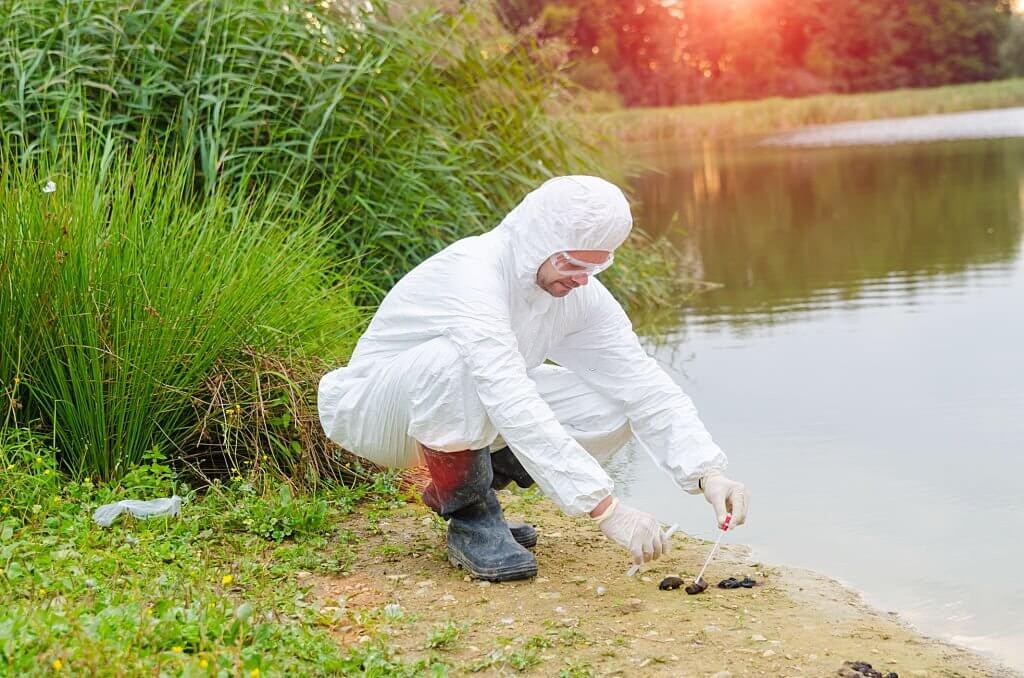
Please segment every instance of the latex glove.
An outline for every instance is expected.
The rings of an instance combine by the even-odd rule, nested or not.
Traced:
[[[715,511],[719,528],[723,527],[727,514],[732,514],[731,529],[744,523],[748,511],[750,493],[742,483],[729,479],[719,472],[715,471],[702,477],[699,484],[706,500],[710,503]]]
[[[602,532],[609,538],[627,549],[631,554],[634,564],[640,564],[654,560],[669,551],[670,547],[658,521],[651,515],[634,509],[620,503],[615,497],[602,514],[594,518]]]

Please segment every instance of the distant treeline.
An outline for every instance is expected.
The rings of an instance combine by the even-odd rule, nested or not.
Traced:
[[[834,92],[843,93],[973,82],[1024,74],[1024,19],[1011,13],[1012,0],[708,0],[494,0],[503,22],[528,44],[549,48],[559,44],[572,78],[586,89],[608,93],[628,106],[650,106]]]

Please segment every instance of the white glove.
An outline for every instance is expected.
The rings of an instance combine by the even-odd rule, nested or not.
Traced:
[[[750,494],[743,484],[729,479],[717,471],[713,471],[701,478],[699,484],[707,501],[711,504],[715,511],[719,528],[723,527],[728,514],[732,515],[730,529],[744,523],[748,511]]]
[[[595,519],[602,532],[609,538],[627,549],[632,556],[634,564],[640,564],[654,560],[669,551],[670,547],[658,521],[651,515],[631,508],[619,502],[618,498],[613,498],[612,502],[604,512]]]

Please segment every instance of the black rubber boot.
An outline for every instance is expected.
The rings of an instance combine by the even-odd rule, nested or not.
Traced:
[[[514,481],[519,487],[526,488],[533,485],[534,481],[507,446],[491,454],[491,461],[493,472],[493,480],[490,486],[496,490],[506,487],[509,483]],[[536,545],[538,538],[537,530],[533,526],[520,521],[506,520],[514,539],[524,547],[531,548]]]
[[[423,494],[423,501],[448,521],[447,542],[448,558],[453,565],[464,568],[475,578],[496,582],[534,577],[537,572],[537,562],[532,554],[516,542],[504,520],[500,504],[491,486],[493,478],[489,448],[456,452],[439,452],[423,448],[424,456],[432,481]]]

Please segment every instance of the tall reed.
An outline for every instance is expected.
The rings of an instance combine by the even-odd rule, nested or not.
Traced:
[[[112,477],[122,474],[155,445],[183,454],[200,440],[199,428],[212,402],[210,383],[218,374],[235,372],[255,355],[294,357],[329,346],[343,354],[363,320],[346,283],[329,284],[328,244],[319,211],[313,208],[304,222],[293,219],[286,231],[273,224],[284,196],[244,195],[218,190],[206,196],[195,195],[191,166],[143,143],[130,150],[109,145],[82,144],[41,165],[6,162],[0,174],[0,389],[6,394],[4,424],[31,423],[48,428],[70,470]],[[215,404],[220,428],[212,437],[224,443],[226,431],[243,416],[243,403],[221,399]]]
[[[335,229],[339,256],[358,258],[367,276],[384,287],[425,257],[458,238],[491,228],[527,191],[552,174],[600,171],[594,149],[582,143],[571,121],[551,118],[544,110],[562,91],[557,74],[546,72],[519,51],[493,38],[486,15],[469,6],[451,14],[424,10],[392,21],[381,3],[362,10],[363,3],[323,3],[304,0],[133,1],[113,0],[8,0],[9,10],[0,15],[0,132],[23,158],[62,145],[80,124],[96,135],[131,142],[144,127],[193,160],[196,180],[206,193],[245,181],[284,187],[287,194],[332,197],[322,205]]]

